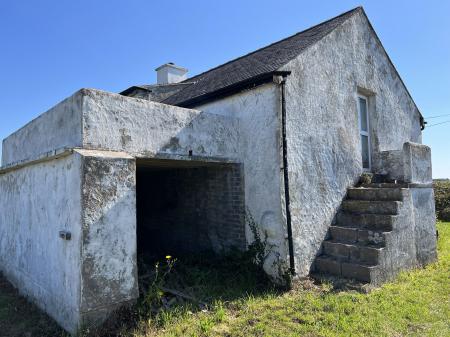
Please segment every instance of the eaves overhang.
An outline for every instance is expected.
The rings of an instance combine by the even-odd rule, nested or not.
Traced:
[[[247,90],[251,89],[264,84],[269,83],[274,81],[274,76],[280,76],[284,77],[288,76],[292,72],[288,71],[271,71],[260,75],[249,78],[244,80],[222,88],[221,89],[203,94],[177,104],[175,105],[186,108],[190,108],[213,101],[219,99]]]

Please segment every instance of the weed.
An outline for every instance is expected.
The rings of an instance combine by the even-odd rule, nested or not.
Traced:
[[[440,233],[438,245],[439,261],[424,268],[403,272],[395,280],[368,294],[362,294],[351,291],[333,291],[330,286],[306,284],[288,292],[282,292],[271,284],[257,264],[248,262],[248,256],[234,252],[232,257],[218,257],[212,254],[178,257],[171,267],[164,261],[158,265],[158,272],[148,279],[148,284],[156,288],[176,288],[193,298],[164,308],[167,293],[151,295],[155,303],[161,303],[163,308],[154,313],[151,306],[146,307],[150,312],[138,312],[132,309],[121,311],[116,317],[116,330],[103,331],[95,336],[121,336],[125,337],[166,336],[337,336],[450,336],[449,318],[450,312],[448,276],[450,272],[450,223],[439,223],[438,228]],[[32,329],[35,336],[58,336],[60,332],[53,330],[54,325],[40,322],[42,315],[25,317],[29,306],[12,296],[2,287],[0,291],[0,335],[21,336]]]

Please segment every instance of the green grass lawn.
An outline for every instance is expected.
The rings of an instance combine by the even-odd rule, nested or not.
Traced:
[[[363,294],[352,291],[334,291],[330,285],[317,285],[310,281],[301,282],[288,292],[271,287],[261,275],[254,276],[253,271],[245,273],[238,266],[232,268],[221,266],[191,267],[179,260],[165,282],[166,286],[180,285],[201,302],[207,302],[206,306],[190,301],[173,305],[156,313],[150,314],[151,307],[142,300],[136,307],[122,313],[120,320],[114,319],[114,323],[98,335],[115,336],[284,336],[450,336],[450,223],[439,223],[439,261],[425,268],[404,272],[395,280],[368,294]],[[19,336],[25,331],[32,331],[31,336],[41,336],[43,325],[47,325],[48,336],[55,336],[61,333],[44,316],[33,309],[4,286],[0,290],[0,336],[15,336],[8,329]],[[36,335],[33,330],[35,326],[39,327]],[[32,318],[24,317],[29,314],[32,309]],[[161,291],[158,296],[165,296]]]
[[[438,227],[440,235],[439,242],[439,261],[425,268],[402,273],[395,282],[389,283],[367,295],[351,291],[333,291],[329,285],[315,286],[306,282],[295,289],[283,294],[274,291],[246,296],[229,301],[217,301],[212,310],[193,313],[186,311],[167,312],[155,319],[144,322],[130,335],[137,336],[323,336],[450,336],[450,223],[439,223]]]

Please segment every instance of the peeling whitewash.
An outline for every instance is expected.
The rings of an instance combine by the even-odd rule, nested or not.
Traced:
[[[0,170],[0,234],[0,269],[20,290],[58,321],[69,332],[75,333],[87,325],[101,323],[116,308],[137,298],[136,215],[135,175],[136,171],[135,157],[193,160],[236,161],[238,154],[238,125],[236,119],[122,96],[91,89],[82,89],[7,138],[3,143],[3,165],[5,169]],[[68,230],[72,236],[68,242],[58,236],[61,230]],[[55,150],[68,147],[68,151]]]
[[[83,96],[78,92],[64,100],[46,112],[42,114],[3,140],[2,153],[2,166],[3,166],[24,160],[28,160],[46,152],[65,147],[82,147],[81,118],[82,110],[81,106]]]
[[[237,154],[238,133],[237,120],[233,118],[206,113],[198,110],[188,109],[123,96],[106,92],[87,90],[84,95],[83,106],[83,147],[125,151],[139,156],[152,157],[159,155],[173,155],[188,156],[191,149],[193,156],[235,158]]]
[[[188,157],[190,149],[193,156],[235,158],[237,154],[237,119],[148,101],[92,89],[82,89],[60,103],[5,139],[3,143],[2,166],[24,160],[29,160],[45,152],[65,147],[70,148],[80,147],[94,149],[125,151],[136,156],[153,157],[160,155],[167,156],[181,156]]]
[[[271,276],[278,277],[287,270],[287,243],[286,239],[287,233],[284,209],[284,194],[282,173],[281,140],[281,105],[280,88],[277,84],[271,83],[207,104],[195,107],[197,109],[212,114],[223,115],[238,120],[239,131],[238,140],[238,159],[244,164],[245,202],[247,213],[247,222],[254,221],[258,227],[262,238],[267,237],[267,243],[270,254],[265,262],[264,268]],[[247,225],[246,233],[248,243],[253,242],[253,234]]]
[[[6,276],[20,291],[53,317],[60,324],[69,331],[75,331],[80,317],[80,271],[81,257],[80,250],[82,237],[81,228],[81,184],[82,158],[78,155],[70,155],[57,160],[49,161],[26,167],[0,175],[0,269]],[[60,230],[71,231],[71,241],[59,239]]]
[[[309,273],[313,260],[320,251],[321,244],[348,188],[356,183],[362,171],[361,152],[357,106],[357,93],[369,95],[369,115],[371,130],[372,161],[374,170],[380,169],[378,162],[379,152],[387,150],[401,150],[405,141],[421,142],[421,135],[418,111],[370,27],[364,13],[358,12],[320,41],[282,68],[292,72],[287,80],[286,89],[289,177],[296,271],[301,276],[305,276]]]
[[[136,299],[138,294],[136,244],[136,199],[135,162],[134,158],[126,154],[85,150],[77,151],[83,155],[82,191],[81,189],[82,202],[81,274],[81,290],[80,309],[83,315],[81,324],[86,325],[106,319],[110,312],[118,306]]]
[[[287,271],[289,261],[282,154],[281,84],[268,83],[188,109],[91,89],[82,89],[4,140],[0,181],[0,269],[14,284],[70,332],[76,333],[82,326],[101,323],[118,306],[132,301],[138,296],[136,258],[136,158],[206,162],[233,163],[242,166],[246,215],[246,239],[249,244],[255,239],[249,224],[254,221],[270,253],[264,265],[266,272],[278,279]],[[286,118],[290,203],[296,276],[307,276],[348,187],[356,183],[362,171],[356,94],[368,95],[373,171],[400,170],[399,175],[427,184],[431,178],[430,153],[421,143],[420,115],[363,14],[359,11],[331,33],[284,66],[282,70],[291,71],[286,82]],[[417,241],[404,242],[408,255],[414,250],[415,257],[404,255],[407,260],[432,261],[435,256],[433,193],[430,186],[410,191],[408,216],[415,218],[404,236]],[[62,230],[71,231],[71,240],[62,240],[58,233]],[[394,162],[401,156],[406,156],[402,162]]]

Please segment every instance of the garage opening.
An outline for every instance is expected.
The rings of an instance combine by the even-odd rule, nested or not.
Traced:
[[[163,259],[167,255],[178,256],[208,252],[216,254],[225,254],[233,249],[244,250],[246,246],[245,235],[245,218],[243,177],[240,164],[224,164],[187,161],[163,160],[137,160],[136,192],[137,203],[137,241],[138,257],[145,257],[146,261]]]

